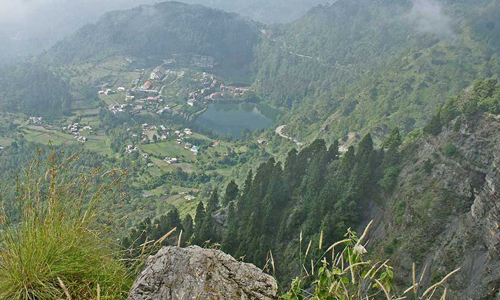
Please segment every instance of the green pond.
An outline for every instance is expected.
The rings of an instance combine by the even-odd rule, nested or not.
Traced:
[[[277,111],[267,106],[258,104],[250,103],[229,104],[216,103],[208,105],[208,109],[196,119],[196,123],[218,133],[229,134],[235,138],[239,137],[245,128],[251,131],[253,131],[273,126],[278,113]]]

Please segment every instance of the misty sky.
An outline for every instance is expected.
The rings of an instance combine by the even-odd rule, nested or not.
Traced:
[[[47,48],[60,39],[76,30],[89,22],[94,22],[104,13],[111,10],[128,9],[143,4],[154,4],[159,0],[0,0],[0,41],[4,44],[0,46],[0,52],[10,49],[14,53],[35,53]],[[286,22],[298,17],[314,6],[336,0],[180,0],[180,2],[203,4],[209,6],[239,13],[256,20],[269,23],[276,22]],[[415,2],[410,17],[416,22],[418,29],[424,32],[433,32],[442,36],[453,34],[450,24],[450,19],[443,14],[437,0],[411,0]]]
[[[150,4],[160,2],[156,0],[0,0],[0,30],[6,35],[18,41],[30,40],[31,43],[43,47],[75,30],[89,22],[93,22],[106,11],[131,8],[143,4]],[[180,2],[193,3],[199,3],[209,6],[241,13],[256,20],[266,22],[277,22],[288,21],[299,16],[315,5],[328,2],[330,0],[180,0]]]

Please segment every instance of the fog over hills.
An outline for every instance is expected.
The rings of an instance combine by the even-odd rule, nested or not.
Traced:
[[[20,0],[16,1],[0,0],[0,58],[20,54],[35,54],[51,46],[58,40],[86,24],[97,20],[103,13],[113,10],[125,10],[143,4],[152,4],[162,1],[152,0]],[[240,13],[255,20],[267,23],[286,22],[298,18],[310,8],[319,4],[328,2],[328,0],[274,0],[270,1],[258,0],[183,0],[179,2],[202,4],[210,7],[222,9],[226,11]]]

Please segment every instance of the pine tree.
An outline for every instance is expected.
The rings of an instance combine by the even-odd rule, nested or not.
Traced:
[[[192,218],[190,214],[187,214],[182,222],[183,232],[183,240],[186,241],[186,245],[190,241],[193,235],[194,231],[193,219]]]
[[[223,206],[227,206],[230,202],[236,200],[237,196],[238,198],[239,192],[238,185],[236,184],[234,180],[232,180],[227,186],[226,188],[225,195],[223,199]]]
[[[390,135],[386,138],[381,148],[388,149],[392,147],[397,149],[401,144],[402,143],[402,139],[399,130],[399,129],[396,125],[392,131]]]
[[[201,232],[204,225],[203,223],[205,218],[206,212],[202,201],[201,203],[201,200],[197,207],[196,211],[195,220],[195,227],[194,231],[195,239],[194,239],[196,244],[200,244],[202,241],[201,236]]]
[[[337,140],[335,140],[332,144],[328,150],[328,163],[330,163],[330,162],[338,159],[339,157],[339,141]]]
[[[440,134],[442,128],[441,119],[441,113],[439,109],[438,112],[434,116],[428,125],[423,129],[424,133],[433,135],[435,136]]]
[[[219,201],[218,192],[216,188],[214,188],[209,199],[207,206],[207,214],[212,214],[218,210],[219,208]]]
[[[237,223],[234,205],[234,202],[229,203],[227,219],[228,226],[225,232],[222,243],[222,249],[226,252],[232,254],[236,251],[238,244],[238,236]]]

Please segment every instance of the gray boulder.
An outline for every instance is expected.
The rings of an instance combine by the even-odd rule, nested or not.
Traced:
[[[198,299],[202,300],[217,299],[277,299],[277,283],[273,277],[266,274],[254,265],[236,261],[233,257],[218,250],[204,249],[197,246],[192,246],[187,248],[171,247],[164,247],[155,255],[148,258],[145,269],[135,282],[127,300],[157,300],[170,299],[177,300]]]

